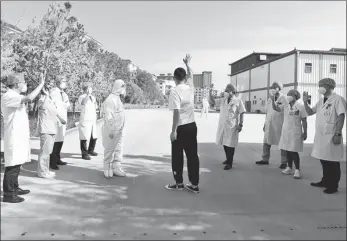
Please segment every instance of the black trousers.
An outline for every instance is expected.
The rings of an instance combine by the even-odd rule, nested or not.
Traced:
[[[341,177],[341,173],[340,162],[328,161],[324,160],[320,160],[323,170],[323,176],[321,181],[327,189],[333,189],[331,190],[338,189],[338,185]]]
[[[90,139],[89,143],[89,146],[87,150],[87,140],[80,140],[80,147],[82,155],[88,155],[90,153],[94,152],[94,151],[96,144],[97,138],[94,139],[92,133]]]
[[[230,165],[234,164],[233,163],[233,161],[235,150],[235,148],[234,147],[230,147],[223,145],[227,160],[227,164]]]
[[[3,183],[3,188],[4,196],[15,196],[16,194],[16,190],[17,190],[19,186],[18,181],[18,177],[20,173],[20,171],[21,165],[18,165],[14,166],[10,166],[5,168]]]
[[[50,164],[51,166],[55,166],[61,161],[61,157],[60,155],[63,144],[63,142],[55,142],[54,144],[52,153],[50,155]]]
[[[183,171],[184,161],[183,150],[186,154],[187,158],[187,165],[189,181],[190,181],[192,185],[199,185],[199,159],[197,151],[198,151],[197,146],[197,127],[195,122],[189,124],[178,126],[177,131],[177,139],[172,142],[172,169],[175,181],[180,184],[183,183]]]
[[[294,161],[295,168],[299,170],[300,170],[300,158],[298,152],[296,152],[286,151],[287,155],[288,167],[292,168],[293,167],[293,163]]]

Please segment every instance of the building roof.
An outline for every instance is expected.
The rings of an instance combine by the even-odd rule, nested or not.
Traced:
[[[232,74],[228,74],[230,77],[238,74],[255,68],[283,58],[291,55],[296,53],[309,54],[320,54],[339,55],[346,55],[346,52],[339,51],[341,52],[335,51],[317,50],[300,50],[294,49],[294,50],[284,53],[278,56],[273,58],[259,63],[244,69],[239,71]]]
[[[284,53],[278,53],[262,52],[254,52],[238,60],[228,64],[231,65],[232,65],[245,59],[251,56],[256,55],[281,55]]]

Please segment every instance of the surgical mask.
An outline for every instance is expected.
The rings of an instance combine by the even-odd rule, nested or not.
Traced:
[[[65,89],[66,87],[66,83],[64,82],[62,83],[61,83],[59,87],[62,89]]]
[[[21,89],[21,93],[23,93],[27,92],[27,85],[23,85],[23,87]]]
[[[125,96],[126,94],[126,88],[122,88],[121,91],[121,95]]]
[[[279,92],[278,88],[274,89],[270,89],[269,91],[269,94],[272,96]]]
[[[88,93],[92,93],[92,88],[89,88],[88,91]]]
[[[291,96],[287,96],[288,103],[289,102],[291,102],[295,99]]]
[[[318,92],[323,95],[327,92],[326,88],[322,87],[319,87]]]

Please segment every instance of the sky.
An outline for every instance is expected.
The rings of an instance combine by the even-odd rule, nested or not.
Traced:
[[[142,69],[157,75],[164,73],[173,73],[175,68],[184,66],[182,59],[189,52],[192,56],[192,67],[195,74],[204,71],[212,71],[212,79],[218,91],[224,89],[226,84],[230,82],[230,68],[229,64],[253,52],[270,52],[279,53],[291,51],[295,48],[309,50],[328,50],[333,47],[346,48],[346,3],[342,1],[269,1],[263,2],[247,1],[122,1],[71,1],[72,6],[71,13],[83,24],[88,34],[103,44],[103,48],[133,62]],[[33,17],[40,21],[51,2],[45,1],[1,1],[1,18],[10,23],[15,24],[21,29],[25,29],[31,24]]]

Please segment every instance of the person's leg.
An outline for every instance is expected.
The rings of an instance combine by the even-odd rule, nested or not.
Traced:
[[[87,140],[80,140],[80,146],[82,157],[83,158],[88,156],[87,145]]]
[[[57,164],[59,160],[59,148],[60,144],[59,143],[61,142],[54,142],[52,153],[50,155],[50,168],[54,169],[55,170],[59,170],[59,168]]]
[[[286,151],[288,163],[288,165],[286,169],[281,172],[286,175],[290,175],[293,174],[293,159],[294,161],[293,153],[289,151]]]
[[[315,182],[313,182],[309,185],[316,187],[323,187],[325,186],[325,182],[324,178],[325,180],[326,171],[325,162],[324,160],[320,160],[320,161],[322,168],[322,176],[321,181],[313,183]]]
[[[292,152],[292,158],[294,162],[295,168],[294,178],[298,179],[301,178],[300,171],[300,158],[298,152]]]
[[[123,160],[123,153],[124,143],[123,145],[124,136],[123,131],[120,131],[115,137],[115,148],[113,154],[112,167],[114,175],[122,177],[126,177],[126,173],[122,170],[121,165],[121,164]]]
[[[52,143],[54,145],[51,140],[53,140],[52,139],[51,135],[47,134],[41,134],[40,137],[40,149],[38,157],[37,169],[37,173],[39,177],[47,178],[52,176],[49,176],[49,165],[46,164],[49,163],[50,151],[52,151],[52,146],[51,148]]]
[[[281,165],[278,167],[281,169],[285,169],[287,166],[288,159],[286,151],[281,149]]]
[[[228,153],[227,164],[224,169],[224,170],[228,170],[232,168],[233,163],[233,159],[235,151],[235,148],[233,147],[226,147]]]
[[[227,146],[223,145],[224,151],[226,156],[226,160],[222,163],[225,165],[227,164],[228,160],[228,153]]]
[[[19,188],[18,185],[18,178],[20,171],[21,165],[17,165],[15,166],[10,166],[5,168],[3,183],[3,188],[4,196],[3,201],[5,202],[16,203],[24,201],[24,198],[19,197],[17,196],[23,194],[23,193],[19,193],[17,192]],[[29,192],[24,193],[24,195],[25,194]],[[29,190],[24,190],[27,191]]]
[[[326,189],[324,192],[330,194],[337,192],[338,188],[338,184],[340,180],[341,174],[340,164],[339,162],[329,161],[325,161],[326,170],[326,174],[324,177],[324,182]]]
[[[57,151],[58,150],[57,154],[59,158],[57,164],[58,165],[66,165],[67,163],[61,160],[61,152],[63,145],[64,142],[58,142],[59,144],[58,143],[58,147]]]
[[[93,156],[97,156],[98,154],[94,151],[95,149],[97,138],[93,138],[93,127],[92,130],[89,144],[88,153],[88,154]]]
[[[263,150],[262,159],[261,161],[257,161],[256,164],[262,165],[266,165],[269,164],[270,155],[271,145],[267,144],[268,143],[263,143]]]

